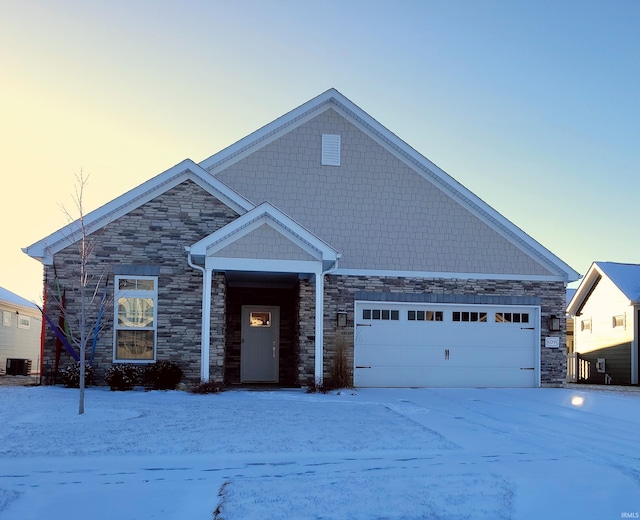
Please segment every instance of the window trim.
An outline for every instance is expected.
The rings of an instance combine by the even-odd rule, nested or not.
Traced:
[[[18,314],[17,319],[17,327],[20,329],[30,329],[31,321],[29,316],[22,315]]]
[[[158,276],[130,275],[122,274],[114,276],[114,306],[113,337],[113,363],[155,363],[157,356],[157,319],[158,297]],[[153,326],[148,326],[140,327],[119,325],[118,317],[119,305],[118,300],[125,297],[130,298],[152,298],[153,302]],[[150,359],[130,358],[118,358],[118,331],[153,331],[153,354]],[[120,281],[124,279],[133,280],[152,280],[154,283],[153,290],[137,289],[119,289]]]
[[[616,315],[612,316],[612,328],[617,328],[626,329],[626,315],[624,314],[619,314],[621,315]]]

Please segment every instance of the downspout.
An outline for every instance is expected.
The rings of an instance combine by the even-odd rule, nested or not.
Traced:
[[[208,382],[210,376],[209,369],[210,347],[210,330],[211,300],[212,270],[204,268],[193,263],[191,257],[190,247],[184,247],[187,254],[187,260],[190,267],[199,270],[203,273],[203,284],[202,307],[201,313],[202,317],[201,332],[201,382]]]
[[[341,256],[339,254],[333,266],[325,271],[320,270],[316,275],[316,295],[315,303],[316,307],[315,320],[315,327],[316,331],[315,338],[315,381],[318,386],[322,385],[323,381],[323,376],[324,352],[323,348],[324,328],[324,279],[325,275],[330,274],[338,269],[338,262]]]

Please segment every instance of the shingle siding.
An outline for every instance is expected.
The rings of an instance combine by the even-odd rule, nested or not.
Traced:
[[[218,178],[256,203],[269,201],[342,253],[340,268],[438,272],[550,275],[550,271],[498,233],[445,193],[333,110],[329,109],[216,174]],[[339,167],[321,165],[321,137],[324,132],[341,135],[342,161]]]
[[[285,260],[298,260],[307,261],[316,259],[305,251],[294,244],[287,238],[268,225],[264,224],[263,225],[244,236],[236,240],[229,245],[214,253],[212,256],[217,257],[262,259]]]

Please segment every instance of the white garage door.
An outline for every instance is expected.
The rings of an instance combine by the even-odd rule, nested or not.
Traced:
[[[355,307],[356,319],[354,365],[354,385],[360,387],[539,387],[539,311],[538,307],[377,302],[357,301]]]

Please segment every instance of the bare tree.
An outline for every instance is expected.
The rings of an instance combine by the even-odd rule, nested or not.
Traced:
[[[111,301],[106,298],[106,273],[97,267],[93,261],[93,256],[95,245],[95,238],[91,236],[85,220],[84,194],[89,178],[82,170],[76,177],[76,183],[73,200],[78,217],[74,219],[70,212],[62,205],[63,210],[69,219],[70,238],[78,253],[76,262],[77,274],[77,282],[73,282],[69,288],[73,294],[73,299],[76,303],[77,314],[69,313],[61,306],[61,312],[65,313],[65,317],[69,327],[67,333],[68,339],[79,351],[80,376],[79,381],[79,414],[84,414],[85,394],[85,382],[87,349],[90,339],[96,338],[104,324],[101,318],[106,306],[110,305]]]

